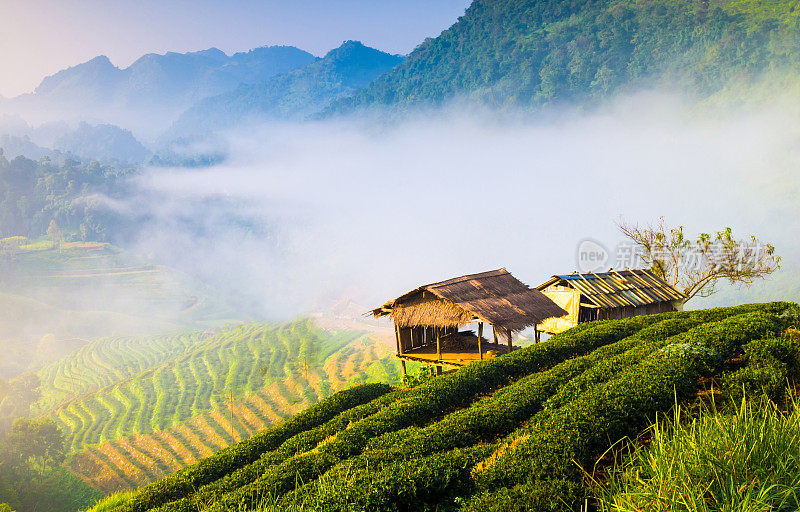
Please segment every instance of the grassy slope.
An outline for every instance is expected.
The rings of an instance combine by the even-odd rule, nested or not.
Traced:
[[[273,425],[355,382],[377,381],[398,382],[398,364],[390,357],[386,346],[376,338],[353,331],[322,331],[308,319],[285,324],[245,324],[218,332],[196,332],[170,336],[103,338],[84,346],[38,372],[43,384],[41,399],[35,406],[39,413],[54,417],[65,432],[73,455],[68,466],[95,487],[106,492],[135,487],[154,480]]]
[[[245,510],[519,510],[568,509],[584,497],[583,474],[575,462],[589,468],[613,440],[635,435],[659,413],[668,411],[675,402],[691,398],[705,379],[719,374],[750,340],[778,335],[797,320],[797,306],[786,303],[676,313],[586,324],[514,354],[477,363],[409,389],[398,389],[365,404],[344,411],[325,422],[279,434],[269,430],[259,435],[275,440],[268,444],[235,446],[235,451],[221,453],[130,495],[114,506],[94,510],[141,511]],[[337,403],[335,396],[319,406]]]
[[[633,446],[631,452],[614,465],[606,482],[598,483],[595,489],[599,497],[599,510],[620,512],[637,511],[645,508],[667,512],[680,512],[688,509],[704,512],[720,511],[741,512],[756,510],[797,510],[800,506],[800,410],[795,402],[786,415],[772,403],[742,401],[729,410],[704,409],[691,422],[682,420],[678,411],[672,421],[659,422],[650,429],[648,446]]]

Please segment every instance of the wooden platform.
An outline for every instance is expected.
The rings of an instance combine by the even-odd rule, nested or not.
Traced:
[[[428,344],[396,355],[397,358],[425,364],[433,364],[460,367],[476,361],[480,360],[476,335],[466,336],[461,335],[456,346],[446,342],[442,342],[442,359],[438,359],[436,344]],[[486,353],[493,350],[498,356],[508,353],[508,343],[501,343],[495,344],[484,339],[482,345],[484,360],[492,357]],[[520,347],[512,347],[513,351]]]

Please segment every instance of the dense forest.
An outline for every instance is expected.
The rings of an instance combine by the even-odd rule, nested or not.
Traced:
[[[338,112],[366,106],[438,103],[464,94],[496,107],[529,106],[536,108],[559,102],[590,103],[636,87],[678,88],[702,100],[737,85],[753,86],[768,74],[796,83],[800,54],[797,3],[786,0],[765,3],[754,0],[676,0],[652,2],[593,0],[583,2],[551,0],[517,0],[510,2],[475,0],[460,20],[436,38],[423,41],[398,68],[380,77],[361,92],[332,106]]]
[[[108,217],[104,217],[101,200],[92,198],[101,195],[113,195],[120,189],[126,177],[134,173],[133,169],[104,165],[95,161],[84,163],[68,158],[62,158],[54,161],[46,157],[37,162],[20,156],[8,162],[0,149],[0,237],[37,237],[48,235],[56,239],[102,240],[108,237]]]

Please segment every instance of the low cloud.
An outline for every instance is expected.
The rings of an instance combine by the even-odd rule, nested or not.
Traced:
[[[230,290],[257,314],[274,318],[321,309],[343,296],[369,306],[405,291],[421,283],[504,266],[531,285],[576,268],[575,249],[588,236],[613,248],[620,240],[614,224],[620,215],[631,221],[650,222],[661,216],[692,231],[732,227],[741,237],[752,233],[776,245],[787,267],[767,283],[745,292],[719,294],[715,302],[737,302],[780,297],[797,301],[799,287],[785,284],[795,273],[800,229],[797,203],[800,156],[800,120],[781,101],[757,110],[704,110],[663,95],[639,93],[593,113],[557,112],[535,121],[517,116],[452,108],[409,116],[406,120],[387,125],[361,118],[294,124],[276,124],[224,137],[230,156],[223,164],[198,170],[152,168],[138,178],[135,197],[119,208],[137,212],[143,225],[131,247]]]

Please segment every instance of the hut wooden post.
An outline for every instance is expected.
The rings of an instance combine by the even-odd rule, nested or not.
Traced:
[[[437,356],[437,360],[440,361],[442,360],[441,344],[440,339],[441,338],[440,333],[440,328],[436,327],[436,338]]]
[[[511,329],[507,329],[508,343],[508,352],[511,353],[512,349],[512,331]]]
[[[400,339],[400,334],[399,327],[396,323],[395,326],[395,330],[397,346],[397,354],[401,355],[403,354],[402,345]]]
[[[494,344],[497,345],[498,343],[498,338],[497,327],[494,325],[492,325],[493,334]]]
[[[541,331],[538,330],[538,326],[536,327],[534,327],[535,333],[535,342],[538,343],[542,340],[541,339],[540,334],[541,336]]]
[[[404,378],[407,374],[407,372],[406,363],[404,359],[401,359],[401,363],[402,371]]]
[[[478,325],[478,343],[479,359],[482,360],[483,358],[482,338],[483,332],[483,322],[479,322]]]

